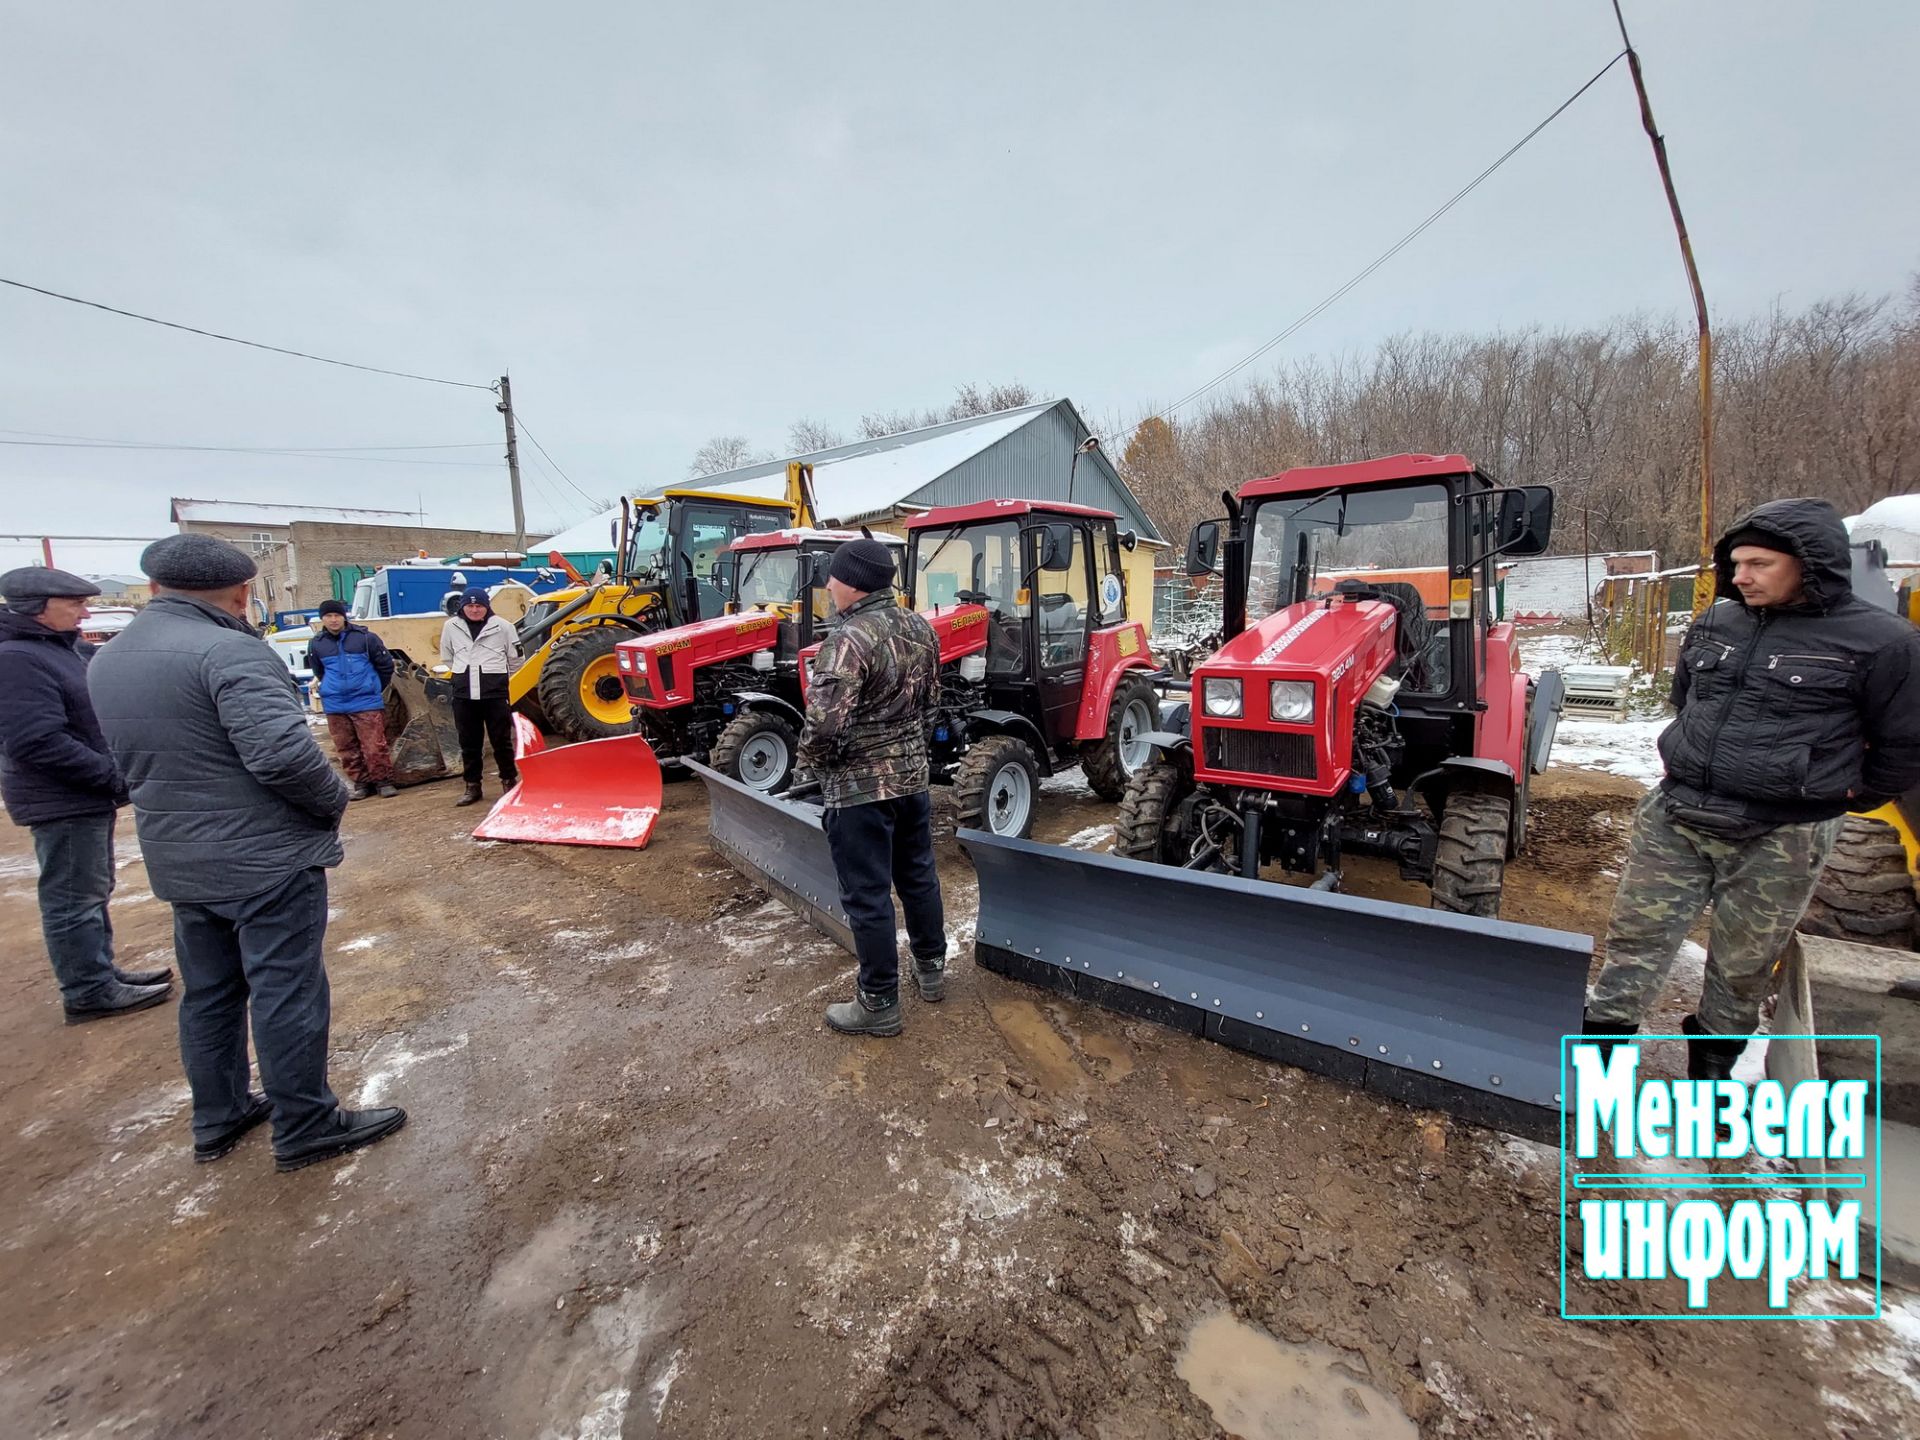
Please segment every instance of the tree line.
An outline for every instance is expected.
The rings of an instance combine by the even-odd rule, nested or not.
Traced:
[[[1386,339],[1370,353],[1295,362],[1173,422],[1154,416],[1129,428],[1119,467],[1166,536],[1180,538],[1196,520],[1219,514],[1221,490],[1295,465],[1336,463],[1403,452],[1464,453],[1505,484],[1552,484],[1558,493],[1553,551],[1655,549],[1666,567],[1690,563],[1698,546],[1698,339],[1690,322],[1635,315],[1590,329],[1466,335],[1406,334]],[[1714,522],[1717,532],[1752,505],[1791,494],[1825,497],[1849,515],[1884,496],[1920,490],[1920,274],[1899,301],[1843,296],[1716,326],[1714,337]]]

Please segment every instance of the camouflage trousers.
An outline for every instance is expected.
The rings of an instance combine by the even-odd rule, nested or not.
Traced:
[[[1747,841],[1716,837],[1673,820],[1656,789],[1640,805],[1609,923],[1605,964],[1592,990],[1587,1018],[1636,1027],[1663,988],[1688,931],[1710,903],[1713,912],[1703,988],[1695,1013],[1708,1033],[1750,1035],[1757,1025],[1759,1009],[1772,990],[1774,962],[1797,926],[1841,828],[1844,818],[1784,826]]]

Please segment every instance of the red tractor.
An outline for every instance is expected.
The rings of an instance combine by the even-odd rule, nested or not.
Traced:
[[[1133,534],[1119,534],[1112,512],[1079,505],[1023,500],[997,500],[931,510],[908,521],[907,603],[919,605],[941,639],[941,692],[928,734],[932,782],[951,786],[958,823],[1017,838],[1030,834],[1040,779],[1079,763],[1095,793],[1114,801],[1153,756],[1147,737],[1158,724],[1158,698],[1150,677],[1156,673],[1143,625],[1128,620],[1120,552],[1134,548]]]
[[[1430,883],[1433,907],[1476,916],[1498,915],[1505,864],[1525,840],[1529,777],[1545,767],[1561,706],[1558,674],[1535,680],[1521,672],[1513,625],[1495,620],[1496,556],[1539,554],[1550,537],[1553,493],[1545,487],[1502,488],[1463,456],[1405,455],[1357,464],[1301,468],[1246,483],[1226,501],[1228,517],[1196,526],[1187,551],[1189,575],[1222,574],[1223,643],[1193,670],[1189,701],[1153,739],[1159,757],[1134,776],[1122,801],[1113,853],[1127,858],[1256,878],[1268,862],[1337,889],[1342,856],[1365,853],[1395,859],[1403,877]]]
[[[730,546],[729,613],[621,642],[615,648],[618,671],[632,709],[634,728],[669,766],[691,757],[761,793],[778,793],[790,783],[799,732],[804,722],[800,657],[818,645],[836,621],[825,587],[832,556],[843,543],[863,537],[859,531],[790,529],[743,536]],[[874,536],[891,546],[902,543],[889,536]]]

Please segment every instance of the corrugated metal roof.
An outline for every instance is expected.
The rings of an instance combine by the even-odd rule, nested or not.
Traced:
[[[297,521],[419,527],[420,518],[416,512],[360,508],[331,507],[244,501],[214,501],[175,497],[171,501],[171,519],[177,523],[201,523],[287,525]]]

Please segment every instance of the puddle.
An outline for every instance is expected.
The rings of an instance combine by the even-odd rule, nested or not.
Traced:
[[[1327,1346],[1285,1344],[1221,1311],[1194,1324],[1176,1364],[1176,1373],[1210,1410],[1217,1425],[1240,1440],[1417,1440],[1417,1429],[1393,1399],[1348,1371],[1343,1355]]]
[[[1134,1065],[1133,1052],[1122,1040],[1092,1031],[1079,1036],[1080,1048],[1089,1056],[1103,1064],[1102,1078],[1109,1084],[1116,1083],[1132,1072]]]
[[[1035,1082],[1051,1090],[1077,1093],[1086,1090],[1087,1075],[1075,1060],[1070,1046],[1033,1003],[1022,998],[993,1002],[989,1008],[992,1022],[1013,1047]]]

